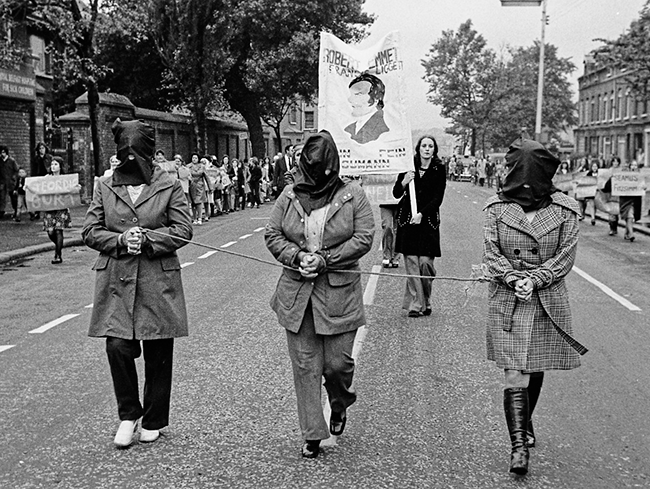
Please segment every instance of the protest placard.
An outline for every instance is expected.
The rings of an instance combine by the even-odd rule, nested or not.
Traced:
[[[319,60],[319,128],[330,132],[338,147],[342,175],[379,174],[394,174],[414,169],[411,133],[407,112],[403,60],[399,32],[390,33],[372,47],[362,50],[347,44],[329,33],[321,33]]]
[[[363,187],[370,202],[377,204],[397,204],[399,199],[394,198],[392,192],[394,184],[396,180],[396,175],[363,175],[362,177]]]
[[[607,182],[611,177],[613,171],[609,168],[602,168],[598,170],[597,181],[597,188],[601,190],[603,189]]]
[[[574,181],[575,185],[574,188],[575,194],[575,198],[581,200],[589,198],[594,198],[596,194],[597,186],[597,177],[593,176],[587,176],[583,173],[578,179]]]
[[[560,173],[557,173],[552,180],[554,186],[559,190],[563,192],[569,192],[573,190],[573,186],[572,182],[574,181],[574,177],[572,173],[568,173],[564,174]]]
[[[645,182],[644,175],[639,172],[633,171],[622,171],[619,170],[612,172],[612,196],[645,196]]]
[[[29,212],[51,211],[75,207],[81,205],[80,194],[80,187],[78,183],[78,173],[62,175],[55,176],[51,175],[40,177],[29,177],[25,179],[25,190],[26,204]]]

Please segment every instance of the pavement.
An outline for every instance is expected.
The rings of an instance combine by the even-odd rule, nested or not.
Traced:
[[[0,251],[0,264],[11,263],[36,254],[54,251],[54,245],[43,230],[41,220],[30,221],[28,216],[23,216],[23,220],[19,223],[13,222],[10,218],[10,214],[5,214],[4,218],[0,219],[0,241],[4,246],[0,247],[5,251]],[[64,231],[64,248],[84,245],[81,236],[81,231],[84,217],[88,206],[84,205],[71,209],[72,226]],[[635,224],[634,228],[637,233],[650,236],[650,222],[645,222],[646,218]],[[607,215],[598,211],[595,218],[599,221],[607,222]],[[624,229],[624,225],[619,220],[619,228]],[[583,222],[589,222],[589,215]]]

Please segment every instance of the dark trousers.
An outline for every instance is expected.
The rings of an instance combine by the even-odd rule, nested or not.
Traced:
[[[118,408],[119,420],[136,420],[142,417],[142,427],[151,430],[160,429],[168,425],[170,405],[173,355],[173,339],[147,340],[142,341],[142,349],[139,340],[129,340],[107,336],[106,347]],[[145,372],[145,381],[143,406],[140,402],[137,371],[134,361],[144,352]]]

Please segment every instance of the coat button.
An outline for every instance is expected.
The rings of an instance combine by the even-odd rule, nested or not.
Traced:
[[[335,206],[338,206],[338,203],[335,203]]]
[[[121,277],[118,279],[123,282],[125,280],[123,279],[125,278]]]
[[[533,255],[537,255],[538,253],[538,249],[536,248],[534,248],[530,250]]]
[[[520,254],[520,250],[518,249],[514,249],[513,251],[515,255],[519,255]]]
[[[132,220],[132,222],[136,223],[137,221],[138,223],[138,219],[137,217],[133,217]]]
[[[125,223],[127,221],[124,219],[120,219],[121,224],[122,223]]]

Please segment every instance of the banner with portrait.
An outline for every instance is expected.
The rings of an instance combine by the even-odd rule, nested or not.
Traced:
[[[318,127],[331,133],[338,147],[341,165],[341,174],[348,175],[375,174],[394,174],[414,169],[411,129],[407,115],[406,92],[403,63],[404,55],[401,49],[399,32],[393,31],[372,47],[362,50],[347,44],[329,33],[321,33],[319,59],[319,88]]]
[[[73,174],[59,175],[57,176],[51,175],[39,177],[27,177],[25,180],[25,198],[27,207],[29,212],[52,211],[81,206],[80,193],[81,188],[78,182],[78,173]]]

